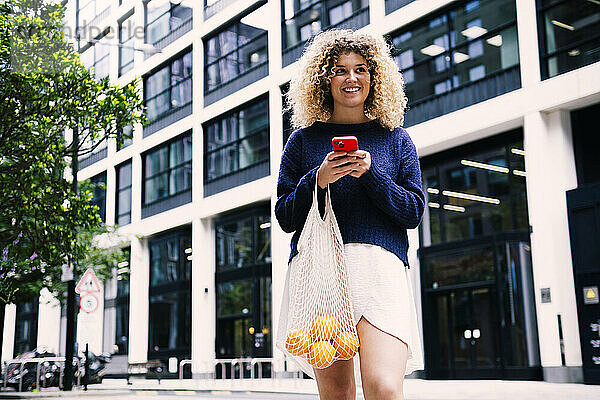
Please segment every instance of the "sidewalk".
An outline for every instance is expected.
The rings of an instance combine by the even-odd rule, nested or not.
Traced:
[[[566,400],[600,400],[600,386],[577,384],[562,384],[533,381],[468,380],[438,381],[415,379],[406,379],[405,384],[405,400]],[[225,381],[209,380],[162,380],[160,384],[153,380],[132,380],[133,385],[127,385],[125,380],[106,379],[102,385],[91,385],[87,393],[80,390],[70,392],[45,391],[40,393],[28,393],[0,392],[0,398],[27,398],[89,396],[93,398],[99,396],[123,395],[135,391],[230,391],[317,394],[316,382],[312,380],[294,380],[290,379],[274,380],[267,379],[250,381],[250,380]]]

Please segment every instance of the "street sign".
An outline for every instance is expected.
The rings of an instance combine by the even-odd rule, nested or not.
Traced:
[[[85,293],[101,293],[101,288],[99,282],[93,270],[88,268],[83,275],[75,288],[75,292],[80,294]]]
[[[66,265],[66,264],[62,266],[62,271],[61,280],[62,282],[66,282],[70,281],[74,279],[73,272],[73,266],[71,265]]]
[[[596,304],[600,303],[599,295],[598,286],[586,286],[583,288],[584,296],[584,304]]]
[[[79,305],[80,309],[85,312],[89,314],[94,312],[97,308],[99,303],[98,299],[95,294],[87,293],[80,298]]]

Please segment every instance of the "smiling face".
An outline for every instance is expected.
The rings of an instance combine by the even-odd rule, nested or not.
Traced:
[[[371,79],[365,58],[354,52],[341,54],[335,64],[333,76],[331,78],[331,92],[333,100],[333,104],[334,114],[344,113],[364,116],[364,103],[369,93]]]

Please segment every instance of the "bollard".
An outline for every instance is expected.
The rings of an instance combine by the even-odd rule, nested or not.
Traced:
[[[87,385],[88,387],[89,377],[89,344],[87,343],[86,342],[85,353],[84,375],[84,391],[88,390]]]

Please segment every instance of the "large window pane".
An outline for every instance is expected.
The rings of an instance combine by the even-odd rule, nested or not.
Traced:
[[[145,105],[147,108],[147,115],[150,123],[165,116],[169,115],[172,110],[188,105],[192,102],[192,53],[190,52],[175,59],[170,63],[145,79],[144,86]]]
[[[544,0],[543,4],[546,8],[540,13],[539,20],[544,37],[545,46],[542,51],[544,79],[596,62],[600,59],[600,3],[588,0],[573,0],[554,5],[549,0]]]
[[[117,182],[117,192],[116,215],[116,223],[119,225],[127,224],[131,222],[131,188],[132,184],[131,169],[131,162],[128,162],[116,168]]]
[[[408,29],[401,30],[391,35],[391,39],[396,50],[394,56],[397,64],[404,76],[407,96],[413,103],[431,96],[440,95],[467,83],[481,79],[519,64],[516,24],[516,12],[514,0],[481,0],[467,3],[438,15],[418,21]]]
[[[217,285],[217,315],[218,317],[241,314],[247,314],[252,312],[252,293],[253,289],[252,284],[252,280],[240,280],[223,283]]]
[[[106,172],[104,172],[91,178],[90,181],[93,186],[93,193],[92,204],[98,206],[98,213],[102,221],[102,222],[106,222]]]
[[[144,161],[145,165],[144,172],[144,204],[148,204],[163,198],[175,195],[191,189],[192,181],[191,158],[192,152],[191,135],[186,135],[144,155]]]
[[[424,158],[422,162],[424,187],[428,197],[427,217],[422,226],[422,238],[425,245],[462,240],[502,232],[527,230],[528,226],[523,147],[523,141],[515,134],[476,143],[445,153],[436,157]]]
[[[270,212],[268,207],[262,206],[236,214],[232,214],[216,221],[215,225],[216,237],[216,298],[217,358],[250,357],[270,357],[272,352],[271,325],[271,270],[270,265],[271,257]]]
[[[155,43],[177,29],[184,23],[192,18],[192,13],[191,2],[173,0],[173,1],[154,0],[147,3],[146,10],[146,19],[147,23],[146,32],[146,38],[148,43]]]
[[[222,117],[206,125],[205,130],[205,144],[206,148],[205,165],[205,175],[207,183],[241,169],[269,160],[269,127],[268,100],[264,99]]]
[[[205,44],[205,92],[209,92],[226,83],[235,79],[240,75],[252,68],[265,64],[268,60],[267,43],[267,27],[263,18],[265,7],[264,5],[236,23],[227,27],[213,36],[206,39]]]

